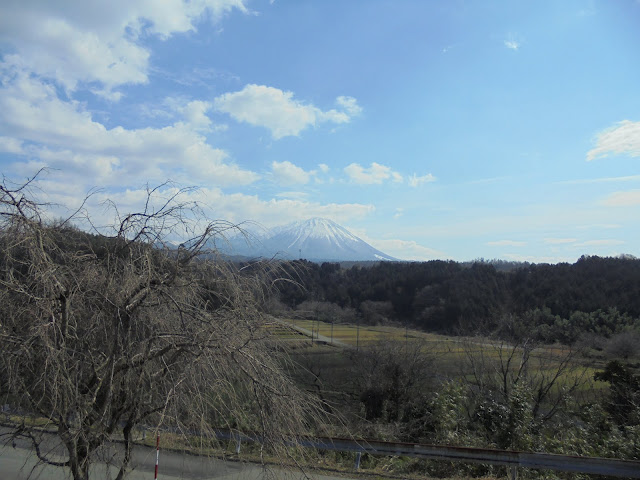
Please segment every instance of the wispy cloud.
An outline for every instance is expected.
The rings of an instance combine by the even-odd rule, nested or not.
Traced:
[[[574,244],[573,247],[589,247],[610,246],[615,246],[625,244],[626,242],[621,240],[613,239],[600,239],[596,240],[590,240],[583,242]]]
[[[579,179],[556,182],[558,184],[582,184],[605,183],[625,182],[636,181],[640,181],[640,175],[632,175],[630,176],[612,177],[608,177],[589,179]]]
[[[509,49],[517,51],[519,49],[520,45],[520,43],[515,40],[504,40],[504,45]]]
[[[522,40],[521,39],[518,35],[511,33],[507,35],[507,36],[503,41],[504,46],[509,49],[515,51],[519,50],[522,44]]]
[[[487,242],[488,247],[489,246],[507,246],[518,247],[522,247],[527,245],[526,242],[509,240],[498,240],[500,241],[495,241]]]
[[[363,185],[374,184],[381,184],[385,181],[390,179],[396,182],[402,182],[403,178],[401,174],[392,170],[390,167],[374,162],[368,167],[363,167],[359,164],[353,163],[344,168],[344,170],[352,182]]]
[[[554,245],[558,245],[575,243],[578,240],[575,238],[545,238],[543,241],[544,244]]]
[[[587,153],[587,161],[591,161],[597,158],[604,157],[614,154],[626,154],[633,157],[640,156],[640,122],[633,122],[628,120],[624,120],[607,129],[602,131],[596,135],[596,146]]]
[[[257,196],[238,193],[227,194],[221,189],[208,189],[204,188],[197,191],[193,198],[201,205],[205,205],[212,213],[206,210],[210,218],[219,218],[222,211],[225,219],[236,223],[246,221],[256,221],[266,227],[270,227],[283,224],[283,218],[287,221],[303,220],[312,217],[326,217],[342,224],[357,219],[362,219],[375,212],[375,206],[370,204],[352,203],[321,203],[307,200],[298,192],[283,192],[276,198],[262,199]]]
[[[20,140],[15,138],[0,136],[0,152],[18,154],[24,153],[23,146],[23,142]]]
[[[408,178],[408,182],[409,186],[413,187],[417,187],[424,184],[436,181],[436,177],[430,173],[422,176],[417,176],[415,173]]]
[[[309,196],[308,192],[292,191],[289,191],[285,192],[281,192],[275,195],[277,198],[281,198],[299,200],[306,200]]]
[[[427,247],[416,242],[399,239],[386,239],[372,238],[368,236],[365,230],[361,229],[355,229],[347,227],[349,231],[374,247],[390,255],[403,260],[423,261],[446,258],[446,254],[440,251]]]
[[[357,104],[357,100],[353,97],[349,96],[339,96],[336,100],[336,104],[344,109],[351,117],[359,115],[362,113],[362,107]]]
[[[640,205],[640,190],[632,190],[626,191],[615,192],[606,197],[601,203],[606,206],[620,207],[624,207],[635,206]]]

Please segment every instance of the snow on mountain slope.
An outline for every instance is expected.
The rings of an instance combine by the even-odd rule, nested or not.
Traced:
[[[227,252],[238,255],[272,257],[287,259],[293,259],[304,258],[310,260],[355,261],[373,261],[388,260],[392,261],[396,259],[374,248],[338,224],[330,220],[322,218],[313,218],[308,220],[295,222],[287,225],[274,228],[250,242],[242,241],[231,241],[233,252]]]

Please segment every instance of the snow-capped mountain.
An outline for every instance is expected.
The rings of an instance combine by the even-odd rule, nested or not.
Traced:
[[[271,230],[230,238],[226,246],[218,243],[217,247],[226,253],[248,256],[275,257],[285,259],[295,259],[302,258],[318,261],[370,261],[383,260],[392,261],[396,259],[376,249],[331,220],[320,218],[313,218],[305,221],[294,222],[284,226],[276,227]]]

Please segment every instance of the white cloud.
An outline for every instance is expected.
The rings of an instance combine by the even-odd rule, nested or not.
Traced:
[[[413,187],[417,187],[423,184],[433,182],[436,180],[436,177],[431,174],[427,174],[422,176],[417,176],[415,173],[408,178],[408,182],[409,186]]]
[[[212,123],[210,118],[205,114],[212,106],[210,102],[200,101],[191,101],[178,110],[184,115],[186,122],[198,131],[210,131]]]
[[[212,218],[220,218],[234,222],[255,221],[266,227],[281,225],[290,221],[303,220],[313,217],[329,218],[341,224],[356,219],[361,219],[373,213],[375,209],[374,205],[353,203],[341,204],[334,203],[324,204],[304,200],[300,198],[287,198],[263,200],[256,196],[239,193],[231,194],[225,194],[219,189],[202,189],[193,197],[203,204],[210,206],[211,212],[208,216]]]
[[[600,157],[605,157],[611,154],[626,154],[633,157],[640,157],[640,122],[633,122],[628,120],[624,120],[596,135],[596,146],[587,153],[587,160],[590,161]]]
[[[279,162],[275,161],[271,165],[274,177],[279,184],[286,185],[304,184],[308,183],[313,172],[308,172],[288,161]]]
[[[97,82],[104,87],[92,89],[96,93],[117,101],[120,95],[112,93],[112,89],[125,84],[146,83],[150,52],[139,43],[141,38],[154,35],[164,39],[176,34],[195,30],[195,23],[208,16],[214,21],[233,8],[247,12],[242,0],[200,0],[191,2],[180,0],[112,0],[108,2],[89,2],[81,0],[70,0],[63,2],[53,2],[49,0],[6,0],[3,4],[3,12],[0,18],[0,39],[12,47],[13,53],[4,56],[4,65],[56,81],[69,91],[75,90],[80,82],[87,84]]]
[[[15,138],[7,137],[0,136],[0,152],[19,154],[23,153],[22,143],[23,142]]]
[[[216,109],[229,115],[236,120],[269,129],[274,139],[278,139],[288,136],[297,136],[302,130],[320,123],[327,122],[338,124],[349,122],[359,108],[355,100],[350,97],[337,97],[344,100],[338,102],[345,111],[340,111],[333,109],[325,112],[310,104],[306,104],[293,98],[293,92],[285,91],[272,87],[250,84],[237,92],[223,94],[216,98],[214,102]]]
[[[626,243],[625,241],[614,239],[601,239],[599,240],[591,240],[579,243],[572,245],[575,247],[589,247],[610,246],[621,245]]]
[[[578,240],[575,238],[546,238],[544,239],[543,240],[544,244],[554,245],[558,245],[574,243]]]
[[[403,178],[401,174],[392,170],[390,167],[373,162],[368,168],[363,167],[357,163],[353,163],[344,168],[345,173],[349,176],[350,180],[358,184],[381,184],[386,180],[391,179],[395,182],[402,182]]]
[[[357,100],[353,97],[347,96],[339,96],[336,100],[336,104],[344,109],[347,113],[351,117],[359,115],[362,112],[362,108],[357,104]]]
[[[180,199],[185,202],[192,201],[198,203],[205,215],[205,221],[214,220],[223,220],[236,224],[244,222],[251,222],[267,227],[277,226],[290,221],[304,220],[310,217],[320,217],[329,218],[341,224],[349,221],[362,219],[372,214],[375,210],[374,205],[354,203],[334,203],[324,204],[305,200],[303,192],[290,192],[283,194],[286,198],[261,199],[257,196],[240,193],[229,194],[218,188],[209,188],[203,187],[183,194]],[[69,183],[69,177],[65,172],[52,170],[41,175],[37,182],[39,193],[38,200],[65,205],[66,209],[52,206],[51,217],[67,215],[81,204],[87,192],[81,184]],[[142,210],[147,193],[144,188],[129,188],[124,190],[100,191],[93,196],[86,205],[91,217],[100,225],[112,225],[114,220],[111,213],[105,211],[104,202],[107,198],[114,202],[122,214]],[[159,192],[166,197],[176,191],[176,187],[168,186]],[[151,188],[159,184],[150,183]]]
[[[504,40],[503,43],[505,47],[514,51],[516,51],[521,47],[522,43],[522,38],[518,35],[510,32]]]
[[[504,41],[504,45],[508,48],[512,50],[516,51],[519,49],[520,45],[520,43],[515,40],[511,39],[508,39]]]
[[[81,177],[86,174],[85,180],[104,186],[138,184],[142,181],[162,181],[169,177],[190,184],[208,183],[213,185],[248,184],[258,179],[258,175],[230,163],[225,152],[210,145],[199,130],[207,128],[208,120],[204,114],[206,102],[188,102],[183,109],[188,122],[179,122],[159,128],[126,129],[120,126],[109,129],[94,120],[81,102],[60,100],[53,86],[33,78],[18,76],[0,90],[0,129],[11,142],[4,140],[3,145],[15,148],[20,143],[25,154],[54,168],[72,169],[67,173]]]
[[[398,209],[397,207],[393,216],[393,218],[400,218],[404,213],[404,208],[400,207]]]
[[[606,206],[622,207],[635,206],[640,205],[640,190],[631,190],[629,191],[625,191],[615,192],[611,194],[602,201],[602,204]]]
[[[345,227],[352,233],[371,245],[375,248],[385,253],[401,260],[423,261],[446,258],[446,256],[443,252],[421,245],[414,241],[409,241],[398,239],[386,239],[370,238],[364,229],[357,229]]]
[[[378,240],[372,239],[370,243],[376,248],[392,256],[403,260],[422,261],[445,258],[446,256],[443,252],[421,245],[414,241],[409,241],[397,239],[392,239]]]
[[[329,166],[323,163],[318,165],[318,169],[323,173],[328,173],[330,169]]]
[[[363,185],[378,184],[382,184],[385,180],[390,180],[396,183],[402,183],[404,179],[403,175],[387,166],[374,162],[368,167],[364,167],[357,163],[352,163],[343,169],[352,182]],[[408,185],[412,187],[417,187],[426,183],[433,182],[437,179],[431,174],[420,176],[414,174],[406,178]]]
[[[275,195],[276,197],[281,198],[291,199],[298,200],[305,200],[308,198],[309,194],[308,192],[294,191],[289,191],[285,192],[282,192]]]
[[[509,240],[498,240],[500,241],[495,241],[487,242],[488,247],[489,246],[509,246],[518,247],[527,246],[526,242]]]

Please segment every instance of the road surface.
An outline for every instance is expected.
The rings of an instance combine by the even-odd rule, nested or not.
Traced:
[[[289,471],[272,465],[268,469],[256,464],[191,455],[160,449],[158,480],[176,480],[180,479],[209,480],[271,480],[275,478],[285,480],[301,480],[306,477],[299,471]],[[68,469],[39,463],[35,455],[24,440],[18,440],[14,449],[10,441],[6,446],[3,441],[0,445],[0,479],[25,480],[29,479],[54,480],[66,480],[71,478]],[[152,480],[154,476],[156,453],[154,448],[135,446],[131,465],[135,468],[126,478],[130,480]],[[117,474],[117,469],[102,461],[94,464],[90,474],[90,479],[103,480],[113,479]],[[53,460],[64,460],[63,452],[58,445],[54,444],[52,439],[45,449],[51,450]],[[314,480],[345,480],[337,478],[306,472],[308,477]],[[117,457],[114,452],[106,452],[105,456]],[[2,428],[2,433],[6,433],[6,429]]]

